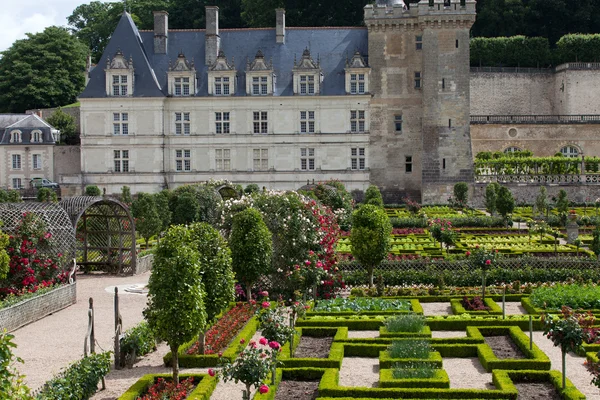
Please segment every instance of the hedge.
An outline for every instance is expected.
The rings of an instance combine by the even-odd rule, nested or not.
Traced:
[[[338,319],[316,318],[312,318],[310,319],[298,319],[296,322],[296,327],[347,327],[348,330],[377,330],[383,325],[384,319],[373,319],[375,318],[364,319],[336,318]]]
[[[556,58],[558,63],[577,62],[596,62],[600,61],[600,34],[568,34],[563,36],[562,36],[556,44]]]
[[[399,379],[393,377],[393,369],[380,369],[379,374],[379,387],[384,388],[443,388],[450,389],[450,383],[449,378],[445,370],[441,369],[435,369],[433,377],[429,378],[421,378]]]
[[[523,297],[521,300],[521,304],[529,314],[542,314],[547,312],[550,313],[559,314],[561,311],[557,309],[545,309],[536,307],[531,300],[530,297]],[[584,311],[588,311],[595,315],[600,315],[600,309],[587,309]]]
[[[210,377],[209,375],[205,374],[181,373],[179,376],[181,380],[192,377],[197,385],[195,389],[185,398],[188,400],[209,400],[216,386],[218,381],[216,377]],[[116,400],[135,400],[142,395],[160,378],[167,380],[172,379],[172,374],[149,374],[143,376],[122,395]]]
[[[379,365],[380,369],[390,369],[393,365],[404,366],[404,365],[425,364],[434,368],[442,368],[442,357],[440,353],[436,351],[429,353],[429,357],[427,359],[413,358],[392,358],[387,350],[379,352]]]
[[[423,309],[420,304],[417,298],[409,299],[411,305],[411,310],[367,310],[358,312],[354,311],[312,311],[306,312],[306,317],[325,316],[342,316],[365,315],[369,316],[384,315],[393,315],[413,313],[419,314],[423,314]],[[392,300],[394,298],[388,297],[385,298]],[[399,297],[397,299],[403,299],[405,298]]]
[[[269,386],[270,388],[269,392],[261,395],[257,390],[253,398],[255,400],[274,400],[278,386],[283,379],[296,380],[302,381],[303,380],[313,380],[322,379],[325,372],[329,369],[319,368],[296,368],[292,369],[286,368],[277,368],[275,382],[270,382]]]
[[[445,330],[449,331],[464,330],[469,326],[517,326],[524,330],[529,330],[529,319],[522,316],[511,316],[504,319],[500,317],[488,316],[490,317],[478,316],[471,317],[467,315],[465,316],[443,316],[427,317],[427,325],[433,330]],[[543,326],[540,320],[533,317],[533,329],[538,331],[543,330]]]
[[[468,314],[473,315],[502,315],[502,308],[492,299],[487,296],[484,300],[485,305],[491,309],[487,310],[466,310],[462,304],[462,299],[457,299],[455,298],[450,300],[452,312],[456,315]]]
[[[552,56],[548,39],[541,37],[528,37],[520,36],[487,38],[481,37],[472,38],[470,42],[470,60],[472,66],[493,66],[516,67],[546,67],[552,63]]]
[[[318,367],[319,368],[340,368],[344,354],[344,348],[343,344],[335,341],[347,338],[348,329],[344,327],[336,328],[314,328],[308,327],[306,328],[296,328],[296,332],[294,336],[294,342],[293,349],[295,350],[299,344],[302,336],[317,337],[333,337],[334,341],[332,344],[327,358],[290,358],[290,343],[289,341],[283,346],[278,358],[282,363],[284,368]]]
[[[431,338],[431,330],[428,326],[424,326],[419,332],[389,332],[386,326],[379,327],[379,338],[405,338],[414,337],[427,338]]]
[[[520,370],[518,371],[508,370],[494,370],[492,374],[492,380],[494,385],[504,391],[517,392],[514,382],[525,382],[529,383],[534,382],[549,382],[555,387],[560,394],[561,398],[567,400],[582,400],[586,398],[572,383],[568,378],[566,381],[566,389],[562,391],[562,374],[556,370],[550,371]]]

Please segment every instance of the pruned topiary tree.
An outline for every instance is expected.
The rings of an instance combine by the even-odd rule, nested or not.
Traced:
[[[103,194],[102,193],[99,187],[95,185],[89,185],[85,187],[85,195],[88,196],[100,196]]]
[[[141,192],[139,192],[137,198],[131,205],[131,211],[136,221],[136,229],[140,235],[144,238],[147,250],[149,241],[151,237],[160,233],[162,226],[162,222],[159,215],[153,195]]]
[[[251,301],[251,289],[253,284],[263,275],[268,274],[271,269],[272,255],[272,236],[263,219],[259,211],[250,207],[233,216],[231,234],[229,240],[233,262],[233,267],[237,280],[243,283],[246,290],[247,300]]]
[[[374,270],[388,255],[390,243],[390,237],[392,230],[392,226],[383,208],[370,204],[366,204],[354,211],[352,215],[352,226],[350,238],[352,249],[352,255],[369,270],[369,286],[373,287],[373,274]]]
[[[364,204],[368,204],[377,206],[383,208],[384,204],[383,201],[382,196],[378,187],[374,185],[370,185],[367,189],[365,193],[365,195]]]
[[[168,230],[156,249],[152,271],[148,285],[149,290],[147,307],[144,311],[144,315],[157,338],[166,342],[170,347],[172,358],[173,382],[179,382],[178,352],[179,347],[193,338],[206,327],[205,292],[200,268],[201,262],[198,250],[193,247],[192,242],[191,231],[185,226],[174,226]]]

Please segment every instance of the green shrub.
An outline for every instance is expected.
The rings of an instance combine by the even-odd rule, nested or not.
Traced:
[[[436,369],[426,364],[411,363],[409,364],[394,364],[392,374],[394,379],[414,379],[431,378],[434,376]]]
[[[370,185],[367,189],[365,193],[365,195],[364,204],[368,204],[377,206],[378,207],[383,207],[384,204],[383,201],[380,191],[378,187],[374,185]]]
[[[595,285],[565,284],[557,284],[557,285],[545,287],[539,287],[533,290],[530,298],[533,305],[539,308],[559,309],[563,306],[567,306],[572,308],[593,309],[600,309],[600,287]]]
[[[156,341],[152,332],[147,322],[143,321],[125,332],[120,344],[121,352],[121,359],[123,363],[127,358],[133,362],[133,358],[145,355],[155,350],[156,348]]]
[[[382,311],[391,310],[398,311],[405,310],[407,311],[411,309],[410,301],[404,300],[398,300],[374,298],[356,298],[352,299],[342,298],[334,298],[336,299],[324,300],[320,300],[314,308],[314,312],[322,312],[351,311],[357,312],[370,311]]]
[[[406,339],[402,340],[394,340],[388,350],[391,358],[412,358],[427,359],[432,351],[431,345],[429,340],[421,339]]]
[[[414,314],[407,314],[403,315],[399,315],[386,319],[384,324],[389,332],[420,332],[425,325],[425,319],[422,315]]]
[[[103,194],[102,193],[99,187],[95,185],[89,185],[85,187],[85,195],[88,196],[100,196]]]
[[[46,383],[36,397],[37,400],[56,400],[61,399],[82,400],[89,399],[96,392],[98,384],[102,378],[109,373],[111,361],[109,352],[98,354],[92,354],[72,364],[65,370]]]
[[[548,38],[537,37],[513,36],[511,37],[496,37],[490,38],[480,37],[472,38],[470,42],[470,61],[472,66],[511,67],[545,67],[552,64],[552,54],[550,50]]]

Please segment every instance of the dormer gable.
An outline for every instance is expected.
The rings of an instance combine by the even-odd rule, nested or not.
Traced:
[[[247,59],[246,68],[246,94],[251,95],[273,95],[273,89],[276,85],[272,59],[268,64],[265,62],[265,58],[261,50],[259,49],[256,54],[254,60],[251,62]]]
[[[369,93],[369,80],[371,68],[367,64],[358,49],[350,60],[346,59],[345,74],[345,88],[346,94],[365,94]]]
[[[130,96],[133,94],[134,84],[134,70],[132,56],[127,60],[121,50],[119,49],[113,58],[108,57],[107,59],[105,71],[106,85],[106,96]]]
[[[316,63],[311,56],[310,51],[307,47],[303,52],[301,60],[297,62],[295,57],[293,71],[293,80],[294,94],[301,95],[315,95],[320,93],[323,76],[319,60]]]
[[[168,76],[168,93],[172,96],[192,96],[196,94],[197,88],[196,69],[193,60],[189,62],[183,53],[181,51],[174,63],[173,64],[170,60],[167,74]]]
[[[208,94],[216,96],[230,96],[235,94],[236,86],[236,71],[233,57],[231,64],[228,61],[223,50],[221,48],[214,63],[208,68]]]

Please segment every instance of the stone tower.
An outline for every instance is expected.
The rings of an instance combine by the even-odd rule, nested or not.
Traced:
[[[399,202],[402,197],[408,195],[413,199],[431,203],[445,202],[455,182],[462,181],[471,182],[473,177],[469,117],[470,98],[469,93],[469,32],[476,16],[474,0],[423,0],[407,9],[401,2],[389,1],[365,6],[364,17],[369,37],[369,63],[372,70],[370,86],[374,95],[370,108],[370,158],[371,182],[381,188],[386,202]]]

